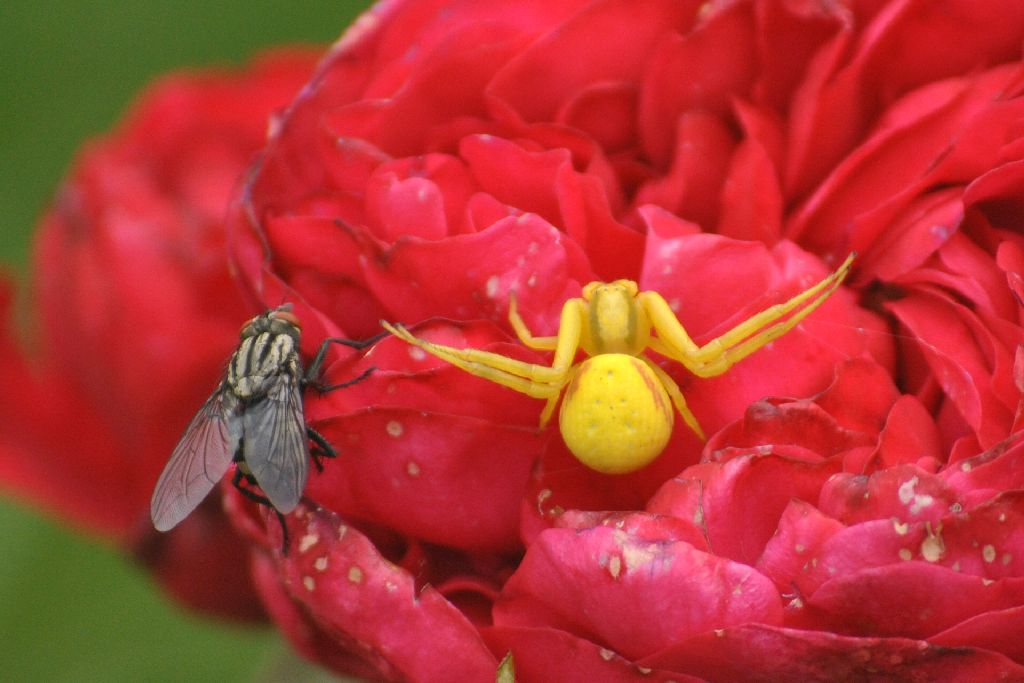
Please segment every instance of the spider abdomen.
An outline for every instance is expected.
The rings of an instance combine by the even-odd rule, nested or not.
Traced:
[[[648,464],[662,452],[671,436],[674,419],[673,405],[661,381],[642,359],[627,354],[605,353],[588,358],[580,364],[567,389],[562,403],[559,422],[563,438],[570,451],[587,466],[603,473],[618,474],[632,472]]]

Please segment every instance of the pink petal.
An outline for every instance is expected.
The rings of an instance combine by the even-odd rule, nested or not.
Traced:
[[[958,648],[935,646],[923,641],[900,638],[860,638],[819,631],[808,631],[757,624],[749,624],[698,635],[655,655],[641,660],[642,664],[664,670],[683,671],[714,680],[756,683],[767,680],[788,681],[933,680],[961,681],[1008,680],[1024,677],[1024,668],[1003,655],[986,649]]]
[[[724,118],[728,118],[730,101],[738,94],[747,92],[754,77],[755,63],[752,12],[747,4],[724,5],[708,14],[698,26],[688,33],[664,36],[655,46],[642,80],[640,103],[640,142],[643,150],[657,168],[666,168],[676,148],[673,138],[677,122],[687,110],[705,110]]]
[[[626,0],[601,0],[591,5],[547,35],[533,43],[512,61],[495,77],[488,94],[509,103],[523,120],[552,120],[566,97],[595,82],[637,81],[652,50],[664,36],[686,28],[692,22],[699,3],[661,0],[639,4]],[[620,29],[628,23],[629,32]]]
[[[522,681],[599,681],[613,683],[635,683],[656,682],[701,683],[702,679],[671,672],[654,671],[646,667],[639,667],[612,651],[578,636],[553,628],[529,628],[500,626],[483,629],[482,635],[496,654],[511,652],[514,658],[516,679]]]
[[[465,549],[506,550],[517,547],[520,504],[531,468],[544,440],[531,428],[504,427],[491,421],[434,412],[393,408],[382,408],[317,423],[317,427],[329,442],[338,445],[339,457],[325,464],[324,472],[310,477],[306,496],[343,515],[382,524],[406,534],[448,546]]]
[[[830,479],[821,489],[818,507],[827,515],[848,524],[871,520],[892,518],[903,521],[938,521],[958,499],[955,492],[939,478],[912,465],[898,465],[887,469],[878,471],[869,476],[840,473]]]
[[[722,463],[707,463],[688,468],[675,479],[669,481],[652,497],[647,506],[649,512],[675,516],[685,520],[700,519],[706,530],[709,549],[718,555],[753,565],[776,530],[779,520],[791,499],[816,500],[821,487],[838,468],[837,462],[806,463],[771,455],[756,456],[746,454]],[[701,495],[697,498],[692,495],[690,479],[699,481]]]
[[[510,578],[494,608],[495,626],[550,627],[578,633],[627,657],[640,657],[672,644],[676,640],[705,630],[753,621],[777,623],[782,615],[777,592],[769,581],[746,566],[695,550],[687,543],[674,540],[671,536],[651,537],[603,526],[589,529],[548,529],[533,542],[516,573]]]
[[[480,638],[476,628],[432,587],[417,588],[412,575],[384,559],[366,537],[326,510],[301,506],[290,518],[290,532],[295,542],[287,557],[278,555],[272,560],[257,554],[256,579],[276,621],[301,651],[323,653],[341,670],[393,680],[438,680],[457,670],[465,680],[485,680],[493,676],[498,664]]]
[[[675,124],[674,148],[667,173],[649,179],[637,189],[632,205],[642,209],[652,204],[665,209],[678,219],[690,220],[708,230],[715,225],[723,203],[722,188],[735,147],[734,132],[721,118],[702,110],[682,111]]]
[[[923,638],[940,632],[964,620],[990,611],[1019,606],[1024,602],[1024,578],[1015,577],[993,581],[963,574],[922,561],[910,561],[838,576],[822,585],[807,601],[809,611],[817,616],[815,622],[820,629],[855,635],[897,636]]]
[[[1024,643],[1019,636],[1024,630],[1024,605],[1006,609],[987,612],[961,622],[929,638],[929,642],[952,648],[962,648],[967,647],[1001,653],[1018,662],[1024,661]]]

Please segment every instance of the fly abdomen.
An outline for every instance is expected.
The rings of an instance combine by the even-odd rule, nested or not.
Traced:
[[[288,334],[277,334],[265,330],[253,336],[243,338],[228,366],[227,382],[232,391],[242,400],[250,400],[264,396],[270,388],[270,382],[277,376],[284,373],[297,377],[299,373],[298,357],[294,338]]]

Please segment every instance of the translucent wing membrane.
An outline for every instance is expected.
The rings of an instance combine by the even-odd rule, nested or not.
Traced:
[[[151,504],[151,515],[155,528],[160,531],[169,531],[198,506],[229,468],[235,448],[227,422],[227,413],[232,409],[225,405],[225,395],[219,388],[206,402],[193,419],[171,456],[156,485]]]
[[[304,419],[301,392],[298,379],[286,372],[277,376],[276,384],[271,387],[263,399],[247,406],[242,415],[244,461],[272,506],[285,515],[296,507],[304,490],[309,470],[309,448]]]

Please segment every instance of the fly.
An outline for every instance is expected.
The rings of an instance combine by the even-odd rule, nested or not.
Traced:
[[[151,517],[156,530],[168,532],[192,512],[220,480],[233,462],[237,466],[231,483],[244,495],[275,510],[284,530],[284,545],[287,550],[287,529],[282,518],[299,504],[308,477],[310,457],[321,470],[320,457],[335,457],[337,453],[321,434],[305,424],[301,390],[311,384],[322,392],[349,386],[369,376],[373,368],[342,384],[326,386],[316,384],[329,344],[336,343],[359,349],[373,342],[328,337],[322,344],[309,367],[304,373],[298,351],[301,325],[288,303],[249,320],[242,328],[240,344],[231,357],[220,384],[196,414],[172,454],[155,487],[151,505]],[[262,496],[242,485],[256,485],[264,492]],[[309,441],[317,445],[311,452]]]

